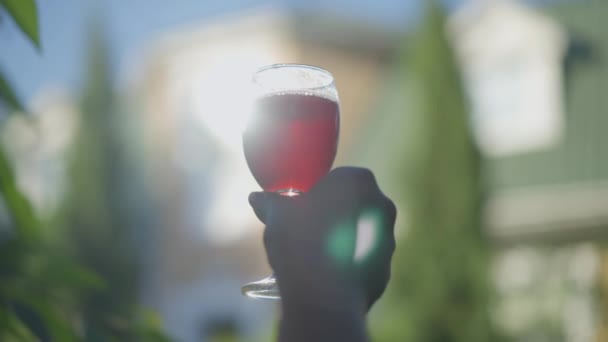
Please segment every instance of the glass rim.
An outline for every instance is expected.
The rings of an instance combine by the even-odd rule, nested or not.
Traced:
[[[261,84],[256,78],[256,76],[265,71],[274,69],[287,68],[293,68],[308,69],[316,71],[321,73],[329,77],[328,83],[318,86],[304,87],[301,89],[307,89],[312,90],[321,89],[333,86],[335,81],[333,74],[327,70],[321,67],[313,65],[298,63],[277,63],[264,66],[260,68],[253,72],[252,77],[252,81],[260,86]]]

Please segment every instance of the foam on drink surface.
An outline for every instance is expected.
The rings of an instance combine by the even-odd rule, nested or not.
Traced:
[[[267,93],[259,97],[258,100],[270,97],[278,96],[293,95],[309,96],[314,97],[318,97],[338,103],[339,101],[337,92],[333,89],[329,89],[325,90],[292,90],[276,91]]]

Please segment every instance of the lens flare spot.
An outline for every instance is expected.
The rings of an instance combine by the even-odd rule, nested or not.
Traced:
[[[328,237],[328,252],[335,263],[343,266],[352,263],[354,248],[356,241],[356,231],[352,224],[343,223],[337,225],[331,232]]]
[[[381,229],[384,219],[381,211],[377,209],[373,208],[366,210],[360,215],[356,222],[352,221],[340,223],[333,228],[328,236],[327,245],[328,252],[335,263],[342,266],[351,267],[356,264],[362,266],[362,264],[371,259],[381,240]]]
[[[359,218],[357,222],[357,233],[356,244],[354,252],[353,259],[356,263],[365,260],[367,257],[377,245],[378,235],[378,228],[380,225],[380,220],[379,213],[375,210],[366,210]]]

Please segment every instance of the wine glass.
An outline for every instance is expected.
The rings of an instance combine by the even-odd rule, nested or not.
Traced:
[[[252,79],[255,94],[254,109],[243,133],[243,145],[246,161],[255,179],[264,191],[275,192],[288,196],[296,196],[307,191],[330,170],[336,154],[339,131],[339,100],[333,77],[328,71],[314,66],[298,64],[277,64],[264,67],[255,72]],[[270,299],[280,299],[279,290],[273,275],[262,280],[242,286],[242,294],[253,298]]]

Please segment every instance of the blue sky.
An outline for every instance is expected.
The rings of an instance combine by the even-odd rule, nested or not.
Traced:
[[[89,21],[96,16],[101,17],[110,40],[115,65],[123,65],[126,58],[144,44],[160,34],[179,27],[195,23],[202,23],[209,18],[233,13],[265,5],[273,5],[296,11],[318,11],[343,17],[350,17],[395,28],[405,28],[416,15],[420,0],[335,0],[331,1],[317,0],[227,0],[223,1],[201,0],[182,0],[178,1],[162,0],[38,0],[42,46],[42,53],[38,53],[18,31],[17,27],[9,20],[4,20],[0,26],[0,44],[2,51],[0,55],[0,67],[11,81],[19,95],[27,103],[36,93],[49,86],[60,86],[76,92],[81,81],[85,54],[85,41]]]
[[[183,26],[203,23],[212,17],[235,13],[262,6],[274,6],[293,11],[310,11],[356,19],[398,30],[406,30],[419,15],[423,0],[177,0],[37,0],[39,11],[43,51],[39,54],[22,35],[11,20],[0,20],[0,67],[12,83],[20,97],[27,103],[36,93],[49,86],[59,86],[74,91],[78,89],[82,76],[88,22],[96,16],[102,19],[110,41],[114,65],[119,66],[125,65],[125,60],[138,49],[158,35]],[[466,0],[442,0],[451,8]],[[527,0],[531,3],[567,2],[565,0]]]

